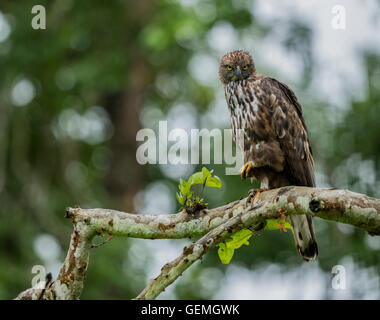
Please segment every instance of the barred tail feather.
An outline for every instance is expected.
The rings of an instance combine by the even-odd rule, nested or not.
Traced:
[[[293,228],[293,234],[296,247],[298,251],[302,257],[305,261],[309,261],[315,259],[318,254],[318,248],[317,244],[313,225],[312,221],[312,217],[305,215],[291,215],[290,218],[291,224]]]

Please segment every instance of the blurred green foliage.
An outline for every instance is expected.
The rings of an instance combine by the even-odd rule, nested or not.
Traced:
[[[64,219],[64,207],[78,205],[82,207],[106,207],[133,212],[135,195],[156,180],[169,184],[174,202],[177,180],[167,177],[157,165],[141,166],[136,163],[136,132],[141,126],[142,112],[152,109],[164,120],[175,101],[189,102],[196,110],[196,124],[200,124],[201,115],[210,109],[222,87],[218,82],[214,88],[193,78],[189,64],[194,55],[205,52],[218,60],[221,56],[210,47],[209,32],[220,23],[229,23],[238,34],[249,33],[256,39],[268,37],[273,28],[284,28],[289,36],[281,45],[298,56],[302,70],[302,81],[292,86],[302,102],[310,133],[318,171],[325,174],[325,183],[336,187],[345,188],[379,197],[380,155],[379,129],[380,123],[380,56],[372,52],[362,52],[362,63],[365,67],[366,95],[358,99],[352,96],[344,109],[336,110],[329,102],[314,94],[312,81],[314,56],[312,44],[313,30],[305,21],[294,19],[269,25],[257,19],[250,3],[240,0],[197,1],[192,5],[187,1],[162,0],[64,1],[39,1],[47,10],[47,30],[31,29],[31,1],[1,0],[0,11],[12,29],[9,36],[0,46],[0,299],[10,299],[31,285],[31,266],[45,262],[36,251],[36,240],[42,233],[53,236],[61,248],[57,261],[63,261],[72,229],[71,222]],[[144,286],[151,261],[148,255],[139,267],[127,264],[134,239],[115,239],[92,252],[83,299],[132,299]],[[347,254],[364,266],[380,266],[380,254],[367,245],[367,235],[359,229],[344,231],[334,223],[315,220],[320,251],[319,266],[327,272]],[[255,239],[253,246],[244,246],[235,253],[233,262],[251,269],[267,261],[292,268],[302,263],[294,248],[292,237],[280,232],[265,232]],[[202,262],[188,271],[193,283],[177,281],[175,296],[180,299],[213,298],[213,291],[200,290],[200,277],[206,268],[215,275],[222,275],[225,270],[214,249]],[[224,194],[218,195],[219,190],[206,191],[209,206],[213,207],[246,196],[250,183],[241,181],[238,176],[225,176],[224,165],[209,165],[223,181]],[[22,93],[28,92],[32,99],[24,104]],[[194,171],[202,169],[200,164]]]

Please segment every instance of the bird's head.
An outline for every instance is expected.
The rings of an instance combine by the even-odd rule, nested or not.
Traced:
[[[222,58],[219,67],[219,73],[220,79],[223,84],[228,84],[229,82],[242,80],[246,79],[255,74],[255,67],[254,62],[252,56],[247,52],[242,50],[238,50],[225,54]]]

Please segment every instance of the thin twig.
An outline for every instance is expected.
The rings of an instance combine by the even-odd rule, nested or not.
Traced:
[[[92,243],[91,248],[100,248],[98,247],[102,246],[108,242],[114,237],[108,234],[106,240],[105,240],[102,242],[98,244],[93,244]]]

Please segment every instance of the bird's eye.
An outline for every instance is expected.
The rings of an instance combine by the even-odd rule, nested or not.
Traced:
[[[248,69],[248,65],[245,65],[243,68],[243,70],[247,70]]]
[[[227,70],[232,70],[232,66],[230,65],[228,65],[227,68]]]

